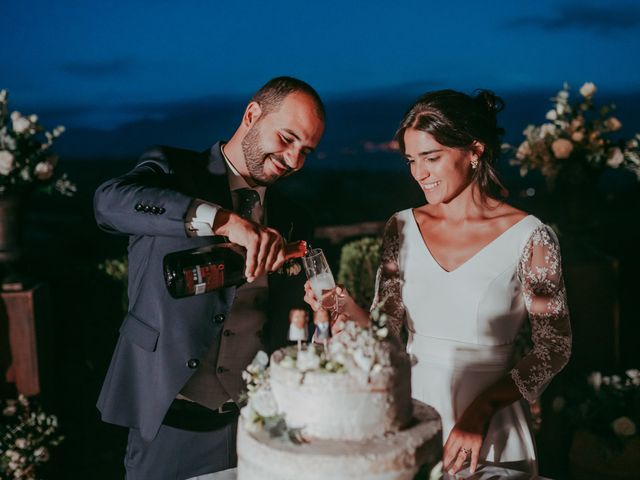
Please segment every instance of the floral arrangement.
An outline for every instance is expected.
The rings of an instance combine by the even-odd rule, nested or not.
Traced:
[[[295,345],[284,349],[279,365],[283,367],[297,370],[303,374],[310,372],[318,372],[350,374],[364,382],[391,364],[391,345],[384,341],[389,333],[386,324],[386,315],[379,312],[385,302],[381,302],[371,315],[371,325],[366,328],[360,327],[353,321],[346,322],[344,330],[332,338],[328,345],[328,351],[318,345],[308,345],[306,349],[299,350]],[[246,384],[246,406],[242,408],[241,414],[249,431],[267,430],[272,436],[282,436],[298,443],[302,438],[298,429],[288,429],[284,418],[279,412],[277,404],[269,385],[268,356],[261,350],[241,375]]]
[[[601,372],[594,372],[589,375],[586,380],[574,386],[568,388],[564,394],[556,397],[552,404],[554,410],[567,417],[572,424],[578,428],[590,431],[604,441],[607,446],[614,449],[621,449],[627,441],[640,435],[640,371],[636,369],[630,369],[621,375],[604,376]]]
[[[570,103],[570,87],[565,83],[563,88],[551,99],[555,106],[545,114],[547,122],[540,125],[528,125],[524,131],[525,140],[516,148],[506,145],[507,149],[516,152],[511,164],[520,165],[520,172],[523,177],[531,170],[539,170],[546,179],[549,187],[553,190],[557,179],[566,169],[571,160],[578,162],[590,173],[599,173],[607,167],[616,168],[626,168],[633,172],[640,178],[640,134],[636,134],[632,139],[613,139],[612,134],[622,129],[622,122],[611,113],[615,110],[615,105],[611,104],[599,107],[593,102],[597,87],[592,83],[585,83],[579,90],[582,99],[576,103]]]
[[[58,174],[56,170],[58,158],[51,150],[54,140],[60,136],[65,130],[64,126],[57,126],[51,131],[46,131],[38,122],[38,116],[34,114],[23,116],[19,111],[13,111],[9,116],[8,103],[8,94],[6,90],[0,90],[0,195],[20,192],[30,188],[39,188],[49,193],[54,190],[66,196],[71,196],[76,190],[75,185],[69,181],[65,174]]]
[[[36,479],[39,467],[50,459],[49,449],[60,444],[64,437],[57,433],[58,427],[57,418],[53,415],[46,415],[38,405],[31,404],[25,396],[21,395],[16,399],[3,400],[2,405],[2,421],[0,425],[0,471],[2,478],[27,480]]]

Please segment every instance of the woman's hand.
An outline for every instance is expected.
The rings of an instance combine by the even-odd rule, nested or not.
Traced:
[[[343,330],[345,322],[352,319],[364,324],[368,324],[368,314],[357,305],[344,286],[338,285],[334,289],[325,291],[321,299],[318,299],[311,287],[310,281],[307,281],[304,286],[305,290],[304,301],[315,311],[321,309],[325,309],[331,313],[331,332],[333,336]]]
[[[475,473],[478,463],[480,451],[489,423],[493,413],[491,408],[474,401],[465,411],[451,431],[447,440],[444,446],[443,461],[443,467],[452,476],[462,469],[463,464],[470,460],[470,473]]]

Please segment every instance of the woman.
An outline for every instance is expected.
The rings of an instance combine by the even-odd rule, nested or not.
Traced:
[[[435,407],[442,416],[444,446],[443,465],[451,473],[458,472],[467,461],[473,474],[479,462],[537,473],[536,454],[523,399],[533,402],[550,380],[569,360],[571,335],[557,239],[551,229],[536,218],[499,200],[503,189],[494,166],[499,151],[501,130],[496,125],[496,113],[502,109],[502,99],[485,90],[473,97],[450,90],[427,93],[410,108],[400,124],[396,138],[413,176],[425,193],[426,205],[398,212],[387,222],[373,308],[382,300],[389,328],[399,339],[405,330],[408,335],[407,349],[419,359],[412,373],[413,397]],[[514,357],[514,342],[527,316],[531,323],[534,348],[516,364]],[[347,296],[344,314],[364,324],[368,315]],[[306,299],[315,309],[320,306],[307,285]]]

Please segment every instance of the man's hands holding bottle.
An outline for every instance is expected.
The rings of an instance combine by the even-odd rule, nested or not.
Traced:
[[[285,242],[279,232],[274,229],[262,226],[249,220],[245,219],[233,212],[226,210],[220,210],[216,215],[213,227],[214,234],[228,237],[229,241],[246,248],[246,261],[245,276],[250,283],[263,274],[277,270],[281,267],[286,259],[284,250]]]

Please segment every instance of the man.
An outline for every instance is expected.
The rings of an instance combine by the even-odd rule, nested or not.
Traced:
[[[288,310],[302,301],[304,278],[274,274],[265,276],[283,265],[283,239],[279,231],[300,238],[310,234],[299,230],[305,218],[292,222],[293,205],[279,204],[277,198],[265,194],[266,187],[303,167],[306,156],[316,147],[324,130],[324,107],[317,93],[308,84],[288,76],[272,79],[257,92],[245,110],[240,126],[227,143],[219,142],[202,154],[163,146],[146,153],[134,170],[99,187],[95,196],[95,214],[99,226],[108,232],[129,235],[129,309],[97,404],[104,421],[130,427],[125,463],[127,479],[182,480],[236,466],[235,441],[238,396],[244,386],[240,374],[261,347],[263,338],[272,348],[286,342]],[[171,298],[163,282],[162,259],[168,253],[220,242],[223,238],[247,248],[246,285],[179,299]]]

